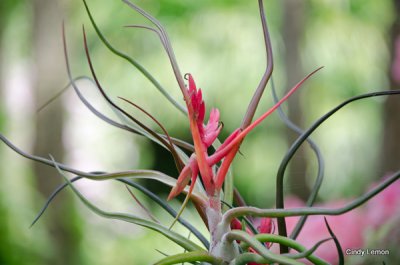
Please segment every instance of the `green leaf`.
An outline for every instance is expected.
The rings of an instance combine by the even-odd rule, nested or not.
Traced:
[[[307,248],[296,241],[290,238],[284,237],[278,235],[272,234],[258,234],[253,236],[256,240],[262,243],[266,242],[277,243],[289,247],[301,253],[294,254],[285,254],[285,256],[295,259],[306,258],[314,264],[319,265],[328,265],[329,263],[321,259],[316,256],[312,255],[315,250],[323,243],[331,238],[323,240],[318,242],[311,248],[307,250]],[[250,245],[246,242],[241,242],[240,246],[243,249],[247,249]]]
[[[234,191],[233,177],[232,166],[228,171],[228,172],[224,181],[224,191],[223,200],[230,205],[233,204],[233,189]],[[229,208],[225,205],[223,207],[224,212],[225,210],[226,212]]]
[[[237,230],[233,230],[233,231],[226,233],[223,239],[229,242],[233,242],[234,240],[238,240],[243,241],[255,250],[257,253],[270,262],[275,262],[280,264],[299,265],[303,265],[303,263],[297,261],[287,257],[283,255],[276,254],[272,252],[268,249],[256,239],[250,235],[243,231]]]
[[[127,179],[116,179],[116,180],[137,189],[142,192],[146,195],[152,200],[159,205],[169,214],[173,217],[176,217],[177,214],[176,211],[163,200],[155,194],[150,191],[144,187],[137,183]],[[66,187],[70,185],[67,183],[63,183],[51,194],[38,214],[35,218],[30,227],[34,225],[44,213],[47,208],[50,204],[52,200],[56,197],[58,193],[62,191]],[[179,222],[196,236],[204,246],[207,250],[209,247],[209,243],[207,239],[192,225],[187,221],[182,218],[178,218],[178,222]],[[78,180],[84,178],[82,177],[78,176],[71,179],[70,180],[72,183]],[[99,173],[101,172],[96,172]]]
[[[362,94],[348,99],[344,101],[331,110],[321,117],[316,121],[306,130],[300,135],[292,145],[287,152],[285,156],[282,160],[277,173],[276,201],[277,205],[282,206],[280,208],[284,208],[283,195],[283,181],[286,169],[290,161],[300,147],[316,129],[334,114],[347,105],[356,101],[369,98],[375,97],[396,95],[400,95],[400,90],[388,90],[384,91],[380,91]],[[285,219],[281,215],[278,219],[278,226],[279,234],[286,237],[286,226]],[[360,200],[353,202],[355,203],[354,207],[349,205],[351,207],[346,210],[343,208],[343,213],[352,209],[356,207],[364,202],[371,197],[366,196],[368,197],[362,198],[360,196]],[[298,229],[296,226],[296,232]],[[303,215],[308,215],[306,214],[300,214]]]
[[[323,181],[325,168],[324,160],[321,152],[317,144],[310,138],[306,138],[306,140],[309,144],[309,145],[316,157],[317,161],[318,168],[317,172],[317,176],[315,179],[314,185],[309,196],[307,200],[306,206],[309,207],[313,206],[318,194],[321,185]],[[299,135],[300,135],[305,131],[292,122],[284,112],[281,105],[277,110],[280,118],[286,126]],[[292,239],[296,239],[303,227],[307,219],[307,216],[302,216],[297,223],[290,236]],[[279,100],[276,91],[273,76],[271,76],[271,90],[275,105]],[[279,194],[283,194],[282,190]]]
[[[324,220],[329,233],[333,239],[335,243],[335,247],[336,246],[339,258],[339,262],[338,263],[339,265],[343,265],[344,263],[344,254],[342,248],[338,239],[334,233],[329,225],[329,224],[326,217],[324,217]]]
[[[176,243],[185,249],[189,251],[202,250],[202,248],[179,234],[169,230],[165,227],[161,225],[141,218],[134,215],[127,214],[123,213],[116,213],[104,211],[97,207],[86,199],[74,186],[67,177],[66,177],[52,157],[51,158],[55,167],[58,171],[64,178],[74,192],[83,203],[90,209],[97,214],[101,216],[106,218],[119,220],[139,225],[150,229],[158,232]]]
[[[154,265],[168,265],[177,264],[185,262],[206,262],[213,265],[222,265],[224,264],[222,260],[217,258],[210,255],[205,251],[193,251],[191,252],[183,253],[169,256],[164,258],[161,260],[155,263]]]
[[[222,225],[227,229],[234,218],[238,218],[242,216],[247,216],[268,217],[272,218],[283,217],[297,216],[312,215],[340,215],[350,211],[358,207],[382,191],[387,187],[396,181],[400,178],[400,171],[397,172],[380,183],[372,189],[356,199],[348,203],[342,207],[334,209],[325,208],[309,207],[296,208],[288,209],[262,209],[254,207],[239,207],[232,209],[228,210],[223,216]]]
[[[129,62],[132,65],[142,73],[166,98],[169,101],[178,109],[185,114],[187,113],[186,108],[181,105],[174,99],[170,95],[156,79],[140,64],[135,60],[124,53],[118,50],[110,44],[110,43],[104,36],[97,26],[85,0],[83,0],[84,5],[92,25],[96,32],[98,36],[106,47],[113,53]]]

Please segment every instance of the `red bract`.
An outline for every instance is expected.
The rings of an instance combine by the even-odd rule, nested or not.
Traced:
[[[259,233],[271,233],[272,231],[272,222],[270,218],[255,218],[253,225],[257,225],[256,228]],[[231,223],[231,229],[236,230],[242,230],[242,224],[238,219],[234,219]],[[246,227],[246,232],[251,235],[253,235],[253,233],[250,229]]]
[[[189,163],[184,167],[179,176],[177,180],[176,184],[171,191],[168,197],[168,200],[170,200],[182,192],[186,186],[189,182],[190,178],[192,181],[189,193],[193,190],[194,184],[197,178],[198,172],[199,171],[197,162],[195,158],[195,155],[192,155],[189,160]]]
[[[205,110],[205,104],[202,97],[202,91],[196,87],[193,77],[189,74],[186,75],[189,85],[188,91],[183,92],[186,100],[190,124],[190,128],[194,144],[195,152],[191,157],[189,162],[181,172],[178,178],[176,186],[170,192],[168,199],[171,199],[180,194],[192,178],[189,194],[193,189],[198,172],[200,172],[206,192],[209,197],[214,196],[218,196],[230,166],[238,151],[241,143],[247,134],[262,122],[267,117],[271,114],[311,76],[322,68],[318,68],[307,76],[297,84],[279,101],[271,108],[246,128],[235,130],[215,152],[210,157],[207,152],[207,148],[212,144],[220,133],[221,127],[219,124],[219,112],[216,108],[211,110],[208,123],[204,126]],[[212,167],[222,160],[222,163],[215,176]]]
[[[200,130],[203,143],[208,147],[213,143],[219,134],[222,127],[219,122],[219,116],[220,118],[219,110],[213,108],[210,113],[209,121],[208,122],[206,126],[201,126],[202,130]]]
[[[257,230],[261,233],[271,233],[272,229],[272,222],[270,218],[260,218],[260,223],[257,227]]]

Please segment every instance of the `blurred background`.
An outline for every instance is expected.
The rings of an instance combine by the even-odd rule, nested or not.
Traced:
[[[82,23],[86,27],[90,52],[96,71],[103,86],[113,98],[120,96],[132,100],[152,114],[166,127],[170,135],[190,141],[188,123],[184,115],[172,106],[153,85],[128,63],[109,52],[96,35],[80,0],[0,0],[0,132],[24,151],[45,157],[51,154],[59,161],[84,171],[104,170],[155,169],[177,177],[173,161],[166,151],[145,138],[113,128],[97,118],[81,103],[71,88],[41,110],[37,110],[68,84],[60,29],[64,20],[73,76],[90,75],[83,48]],[[291,120],[306,129],[319,117],[344,100],[362,93],[400,88],[400,0],[284,0],[267,0],[265,6],[273,47],[275,66],[273,77],[279,96],[283,94],[307,74],[320,66],[326,66],[313,77],[283,106]],[[182,251],[161,236],[138,227],[104,219],[93,214],[78,201],[68,189],[62,192],[35,226],[29,226],[49,195],[63,180],[55,170],[32,162],[16,154],[5,145],[0,144],[0,264],[150,264],[163,256],[154,249],[170,254]],[[221,140],[239,126],[248,104],[265,68],[266,60],[257,1],[222,0],[185,1],[171,0],[157,1],[134,1],[160,20],[168,31],[182,72],[191,72],[203,92],[207,108],[219,107],[224,125]],[[326,164],[325,179],[318,199],[320,203],[342,199],[347,200],[358,196],[386,175],[399,169],[400,149],[400,97],[369,99],[352,104],[328,120],[312,136],[322,151]],[[274,207],[275,177],[281,159],[296,137],[274,114],[249,135],[233,165],[235,185],[249,204],[260,207]],[[166,89],[180,104],[184,103],[167,58],[156,35],[148,31],[122,27],[129,24],[147,23],[143,18],[120,1],[87,0],[99,27],[113,45],[139,61]],[[76,185],[84,195],[101,208],[146,216],[123,186],[112,182],[82,181]],[[285,192],[303,200],[307,198],[316,175],[317,163],[314,155],[306,145],[296,155],[286,176]],[[104,113],[113,114],[89,81],[79,81],[78,85],[89,100]],[[171,218],[136,191],[138,197],[162,222],[171,223]],[[257,117],[273,103],[269,85],[258,108]],[[122,106],[145,123],[159,131],[154,123],[136,110],[121,102]],[[166,198],[169,189],[156,182],[143,183]],[[190,208],[183,215],[205,232],[203,224]],[[179,199],[170,203],[178,209]],[[188,233],[178,226],[176,230]]]

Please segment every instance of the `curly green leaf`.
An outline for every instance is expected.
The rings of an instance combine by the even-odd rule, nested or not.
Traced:
[[[327,262],[311,254],[323,243],[331,238],[320,241],[311,248],[307,250],[307,248],[296,241],[290,238],[284,237],[278,235],[272,234],[258,234],[253,236],[256,240],[262,243],[268,242],[281,244],[300,252],[296,254],[287,254],[288,257],[295,259],[306,258],[314,264],[319,265],[330,265]],[[242,242],[240,245],[242,249],[246,249],[250,246],[247,242]]]
[[[400,178],[400,171],[397,171],[396,173],[383,181],[378,185],[366,193],[342,207],[334,209],[314,207],[308,207],[288,209],[262,209],[254,207],[238,207],[227,211],[223,216],[222,225],[228,228],[232,220],[239,217],[243,216],[247,216],[268,217],[273,218],[294,216],[315,215],[340,215],[350,211],[358,207],[373,197]]]
[[[159,261],[154,264],[155,265],[168,265],[177,264],[185,262],[206,262],[213,265],[222,265],[224,264],[222,260],[217,258],[210,255],[205,251],[193,251],[191,252],[183,253],[166,257]]]
[[[282,255],[276,254],[267,249],[267,248],[256,239],[247,233],[243,231],[238,230],[234,230],[225,234],[222,240],[224,241],[231,242],[238,240],[243,241],[251,247],[260,255],[271,262],[275,262],[281,264],[296,265],[300,265],[304,264],[300,262],[287,257]]]
[[[81,201],[83,203],[91,210],[97,214],[101,216],[106,218],[119,220],[131,223],[145,227],[158,232],[176,243],[185,249],[189,251],[202,250],[201,247],[175,232],[169,230],[165,227],[161,225],[141,218],[134,215],[127,214],[123,213],[117,213],[109,212],[102,210],[87,200],[75,187],[60,169],[57,164],[51,156],[51,158],[55,167]]]
[[[98,36],[105,46],[113,53],[129,62],[132,65],[142,73],[166,98],[169,101],[178,109],[185,114],[187,113],[186,108],[180,104],[173,98],[170,95],[162,85],[138,62],[124,53],[118,50],[114,47],[109,42],[102,33],[95,22],[95,21],[85,0],[83,0],[84,5],[92,25],[96,32]]]

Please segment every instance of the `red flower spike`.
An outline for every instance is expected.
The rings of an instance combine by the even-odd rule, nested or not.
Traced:
[[[205,107],[201,90],[198,90],[192,76],[188,74],[189,87],[188,91],[190,100],[187,104],[189,112],[190,127],[194,143],[198,169],[200,171],[204,186],[208,195],[213,195],[221,189],[227,173],[232,162],[235,157],[244,138],[267,117],[271,114],[284,102],[309,78],[315,73],[323,67],[320,67],[309,74],[298,83],[280,100],[272,107],[247,127],[243,129],[238,129],[234,131],[216,151],[213,155],[208,156],[207,149],[216,139],[221,129],[219,125],[219,111],[216,109],[212,109],[210,115],[208,123],[204,127]],[[213,174],[212,166],[221,161],[224,160],[216,175]],[[181,177],[181,181],[178,181],[180,185],[189,183],[186,175]],[[174,188],[174,193],[183,189],[181,188]]]
[[[215,190],[213,181],[214,175],[211,166],[208,165],[207,160],[208,155],[207,153],[207,149],[217,137],[221,129],[218,125],[219,121],[219,113],[217,110],[213,110],[210,114],[210,118],[207,126],[204,126],[205,110],[205,104],[202,97],[202,91],[196,87],[193,77],[189,73],[188,76],[189,89],[188,89],[190,100],[188,103],[190,127],[195,148],[195,152],[197,159],[198,168],[201,174],[207,194],[212,195]]]
[[[194,173],[196,170],[196,177],[199,170],[200,172],[207,194],[213,195],[215,191],[214,176],[212,169],[212,165],[209,165],[207,161],[208,158],[207,149],[217,138],[222,128],[219,124],[220,112],[216,109],[212,109],[209,118],[207,125],[204,125],[205,113],[205,104],[202,97],[202,91],[196,87],[195,81],[191,75],[187,73],[188,85],[188,91],[189,101],[187,104],[189,115],[190,127],[195,149],[195,156],[191,157],[189,164],[183,169],[178,178],[176,186],[171,191],[167,199],[172,199],[181,192],[189,182],[190,178],[191,176],[193,183]],[[195,166],[195,170],[189,170]],[[192,176],[188,173],[192,171]]]
[[[192,118],[196,121],[197,125],[200,135],[202,141],[205,146],[208,147],[213,143],[219,134],[222,127],[219,124],[219,119],[220,115],[218,109],[211,109],[209,120],[206,126],[204,126],[205,112],[205,104],[202,97],[202,93],[201,89],[197,89],[197,88],[192,76],[188,73],[189,85],[189,93],[191,102],[190,103],[193,109],[194,113],[190,113]]]
[[[190,73],[189,75],[188,73],[189,90],[188,88],[190,100],[189,104],[193,107],[192,108],[194,113],[188,113],[195,117],[191,117],[189,118],[193,118],[197,121],[202,122],[204,121],[205,111],[205,107],[204,102],[202,98],[202,93],[200,89],[198,91],[196,85],[193,78]],[[189,112],[191,112],[190,109],[189,107]]]

